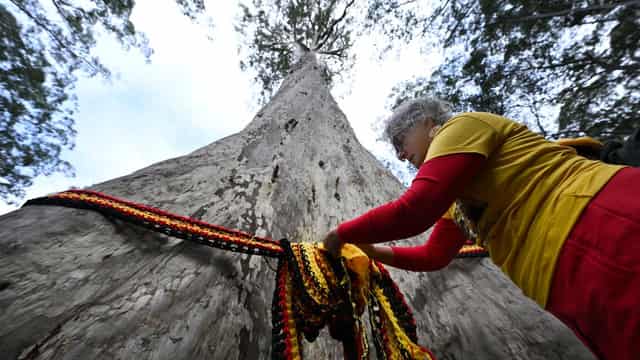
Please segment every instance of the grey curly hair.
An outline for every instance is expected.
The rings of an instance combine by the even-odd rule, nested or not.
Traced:
[[[384,123],[383,139],[389,141],[393,146],[397,153],[399,153],[407,131],[415,125],[428,119],[432,119],[436,125],[442,125],[453,116],[451,103],[432,97],[422,97],[403,102],[393,110],[392,114]]]

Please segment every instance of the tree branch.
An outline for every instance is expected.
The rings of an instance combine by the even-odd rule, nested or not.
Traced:
[[[543,137],[547,138],[548,134],[548,133],[542,124],[542,120],[539,113],[537,101],[531,97],[527,97],[528,102],[529,100],[529,105],[532,110],[533,110],[532,113],[535,119],[536,123],[537,126],[543,136]]]
[[[569,9],[561,11],[540,14],[521,17],[515,18],[510,17],[510,18],[503,17],[498,19],[494,24],[498,24],[502,22],[534,21],[537,20],[554,17],[559,17],[568,15],[572,15],[580,13],[600,12],[602,10],[610,10],[615,8],[619,6],[634,5],[640,5],[640,0],[632,0],[620,3],[607,5],[599,5],[582,8],[574,9]]]
[[[397,4],[394,9],[396,9],[409,4],[414,3],[417,1],[415,0],[408,0],[402,3]]]
[[[402,2],[388,7],[387,9],[390,10],[395,10],[400,8],[406,5],[417,2],[417,0],[409,0]]]
[[[325,51],[319,51],[318,53],[320,54],[336,56],[341,57],[348,48],[348,46],[344,46],[344,47],[336,49]]]
[[[601,57],[597,57],[590,53],[586,53],[585,56],[588,59],[593,63],[594,63],[609,71],[621,70],[624,71],[635,71],[640,70],[640,64],[634,64],[624,65],[620,64],[618,65],[607,62]]]
[[[90,62],[82,56],[78,55],[71,47],[58,37],[56,33],[40,20],[17,1],[15,0],[11,0],[12,3],[25,14],[34,21],[34,23],[47,32],[53,41],[54,40],[60,46],[71,54],[74,59],[79,59],[88,65],[92,70],[96,72],[100,72],[100,69],[96,68],[95,65]]]
[[[331,24],[323,34],[320,38],[320,43],[315,46],[314,50],[319,50],[326,42],[333,32],[335,27],[339,22],[343,21],[346,16],[347,13],[349,8],[355,3],[355,0],[350,0],[345,6],[344,10],[340,17],[335,20],[331,22]]]
[[[458,20],[452,30],[449,31],[447,37],[443,43],[446,46],[451,40],[459,26],[469,14],[473,9],[474,5],[473,4],[469,4],[463,17],[462,18],[463,20]]]

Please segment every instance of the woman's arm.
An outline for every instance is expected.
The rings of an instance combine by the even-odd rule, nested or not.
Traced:
[[[465,237],[453,220],[441,218],[436,224],[428,240],[423,245],[409,247],[389,246],[392,253],[390,265],[398,268],[415,271],[433,271],[441,269],[448,265],[456,256],[466,241]]]
[[[337,236],[341,243],[352,243],[356,244],[384,242],[411,237],[423,232],[433,225],[443,214],[464,188],[470,184],[473,178],[487,161],[483,155],[474,153],[463,154],[455,154],[434,158],[424,163],[420,168],[410,187],[399,199],[375,208],[352,220],[341,223],[337,229]]]
[[[356,245],[371,258],[391,266],[402,269],[414,271],[434,271],[443,268],[451,262],[455,257],[464,244],[466,240],[463,234],[452,220],[441,218],[436,224],[427,242],[422,245],[409,247],[363,244]]]
[[[387,265],[394,266],[394,256],[393,251],[390,246],[369,244],[364,243],[362,244],[355,244],[370,258],[376,260],[383,263]]]

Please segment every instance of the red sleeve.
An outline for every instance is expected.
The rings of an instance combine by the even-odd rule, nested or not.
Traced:
[[[393,263],[389,265],[399,268],[414,271],[432,271],[442,269],[451,262],[465,243],[465,237],[458,227],[452,220],[441,218],[436,224],[427,242],[423,245],[408,247],[391,246],[393,253]]]
[[[341,223],[337,229],[338,236],[344,243],[377,243],[406,238],[420,234],[432,226],[446,211],[460,193],[470,182],[484,164],[486,160],[483,155],[472,153],[454,154],[435,158],[428,161],[422,165],[408,190],[398,199],[375,208],[354,219]]]

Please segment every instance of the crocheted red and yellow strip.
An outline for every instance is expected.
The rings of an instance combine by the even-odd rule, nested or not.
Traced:
[[[412,314],[399,290],[391,280],[385,268],[380,264],[372,261],[370,265],[374,273],[370,287],[369,308],[369,317],[372,329],[380,329],[376,332],[373,332],[375,345],[379,359],[415,359],[434,360],[435,358],[429,350],[417,344],[415,325]],[[406,312],[401,311],[406,308]]]
[[[173,214],[151,207],[127,201],[96,192],[84,190],[71,190],[28,201],[25,205],[58,205],[91,209],[120,218],[126,221],[137,224],[168,235],[187,240],[195,241],[206,245],[232,251],[266,256],[277,257],[282,253],[282,249],[277,241],[271,239],[258,237],[250,234],[235,230],[231,230],[194,219]]]
[[[488,254],[487,250],[483,247],[479,245],[473,244],[465,244],[456,256],[457,258],[478,257],[486,257],[489,255]]]
[[[281,254],[282,250],[278,242],[272,239],[257,236],[237,230],[232,230],[195,219],[174,214],[155,208],[117,198],[98,192],[86,190],[70,190],[27,201],[24,205],[56,205],[95,210],[175,237],[193,241],[206,245],[233,251],[266,256],[277,257]],[[486,249],[471,242],[463,246],[456,257],[483,257],[488,255]]]
[[[370,264],[371,270],[374,274],[378,273],[381,275],[374,279],[380,288],[384,290],[384,295],[389,301],[401,327],[407,334],[412,341],[417,342],[417,328],[413,314],[411,309],[406,302],[404,296],[397,285],[392,279],[389,273],[382,263],[373,260]]]
[[[433,356],[427,349],[420,346],[409,339],[406,333],[401,327],[397,318],[393,312],[392,306],[389,300],[384,294],[384,290],[377,285],[372,288],[372,296],[377,300],[374,302],[373,313],[374,321],[378,322],[374,325],[379,329],[380,339],[378,342],[383,348],[377,352],[384,354],[383,359],[417,359],[434,360]]]
[[[292,278],[294,292],[292,308],[299,316],[297,331],[303,333],[306,339],[312,342],[318,335],[319,330],[328,325],[331,336],[341,341],[344,347],[344,357],[350,359],[367,359],[369,350],[366,332],[362,326],[361,317],[368,306],[371,328],[379,358],[388,359],[417,359],[434,360],[433,355],[425,348],[418,345],[415,322],[413,315],[402,294],[382,264],[373,262],[354,246],[349,245],[349,255],[343,259],[344,263],[338,263],[326,254],[325,250],[310,244],[289,243],[285,240],[282,244],[284,251],[284,257],[289,259],[289,273]],[[324,269],[321,274],[314,269]],[[333,274],[324,278],[324,274]],[[278,335],[284,331],[277,330]],[[277,319],[285,317],[277,315]]]
[[[276,277],[276,285],[272,302],[272,359],[279,360],[297,360],[302,359],[301,343],[300,334],[297,330],[298,327],[295,320],[296,316],[292,297],[293,291],[290,274],[287,261],[283,258],[278,261],[278,267]]]

